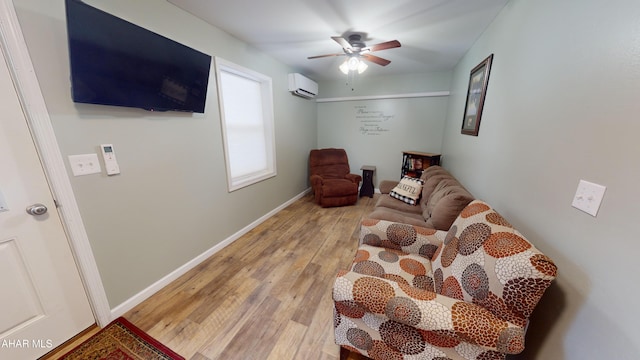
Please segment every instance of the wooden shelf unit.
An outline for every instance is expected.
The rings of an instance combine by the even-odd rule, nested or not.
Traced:
[[[441,154],[429,153],[414,151],[403,151],[403,157],[401,173],[401,178],[405,176],[419,178],[424,170],[430,166],[435,165],[440,165],[440,160]]]

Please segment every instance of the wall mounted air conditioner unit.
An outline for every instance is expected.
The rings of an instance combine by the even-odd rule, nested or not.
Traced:
[[[289,90],[292,94],[306,98],[315,98],[318,93],[318,84],[314,81],[298,73],[289,73],[288,76],[288,86]]]

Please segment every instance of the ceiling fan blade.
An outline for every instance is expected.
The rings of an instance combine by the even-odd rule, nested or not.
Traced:
[[[307,59],[314,59],[327,57],[338,56],[343,56],[347,54],[341,53],[335,53],[333,54],[329,54],[313,56],[307,57]]]
[[[353,53],[353,48],[349,42],[345,39],[343,37],[335,36],[334,37],[330,37],[335,41],[341,46],[342,46],[346,53]]]
[[[361,57],[366,60],[377,64],[383,66],[384,66],[388,65],[391,61],[380,57],[369,54],[362,54]]]
[[[394,41],[390,41],[381,43],[363,48],[362,51],[368,51],[370,52],[383,50],[400,47],[402,46],[398,40],[392,40]]]

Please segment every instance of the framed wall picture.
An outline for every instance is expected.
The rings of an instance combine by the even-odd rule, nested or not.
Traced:
[[[478,136],[479,129],[484,102],[486,94],[489,77],[493,56],[493,53],[471,70],[469,82],[463,122],[462,124],[461,133],[469,135]]]

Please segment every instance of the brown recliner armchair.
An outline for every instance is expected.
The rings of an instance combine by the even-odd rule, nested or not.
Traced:
[[[326,149],[317,149],[311,150],[309,158],[310,174],[310,180],[312,188],[314,192],[316,202],[323,207],[330,207],[352,205],[357,202],[359,184],[362,179],[361,175],[351,174],[347,155],[344,149],[328,148]]]

